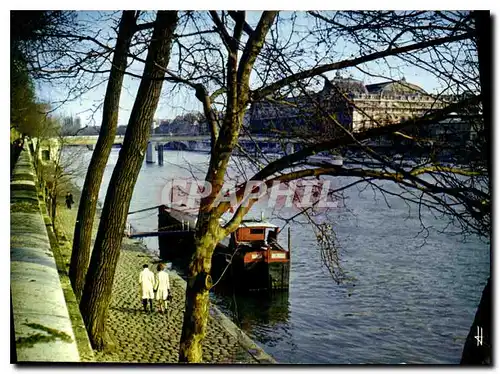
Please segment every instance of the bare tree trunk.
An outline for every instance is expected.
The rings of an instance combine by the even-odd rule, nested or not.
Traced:
[[[53,226],[54,232],[56,229],[55,221],[57,206],[57,194],[56,187],[54,187],[54,189],[51,194],[51,218]]]
[[[195,245],[196,251],[193,256],[189,265],[188,274],[188,283],[186,291],[185,311],[183,323],[179,355],[179,362],[192,363],[198,363],[202,362],[202,342],[205,336],[209,312],[209,290],[212,283],[210,275],[212,255],[219,239],[215,233],[216,229],[214,224],[210,224],[208,215],[207,214],[205,224],[201,225],[200,234],[195,237]]]
[[[213,208],[209,208],[211,200],[215,198],[222,187],[225,173],[231,152],[236,143],[240,125],[242,121],[242,116],[238,117],[230,114],[225,115],[231,118],[236,130],[224,132],[220,136],[224,137],[225,141],[218,141],[213,149],[206,179],[213,187],[211,195],[207,198],[202,200],[195,233],[195,251],[189,265],[188,274],[188,281],[186,292],[185,311],[179,353],[179,362],[202,363],[202,344],[205,334],[208,317],[209,299],[209,290],[211,286],[210,275],[212,255],[217,244],[224,236],[223,231],[219,223],[220,214]],[[227,108],[229,114],[233,109]]]
[[[39,141],[41,140],[37,139],[36,147],[34,147],[33,158],[35,168],[35,172],[37,177],[38,182],[41,178],[40,165],[40,161],[38,157],[38,154],[40,145]]]
[[[189,276],[193,283],[192,287],[189,287],[186,292],[186,314],[190,318],[184,318],[179,356],[179,362],[193,362],[197,363],[202,362],[202,342],[205,336],[206,329],[209,312],[209,297],[210,279],[209,274],[210,270],[205,266],[205,258],[211,258],[210,254],[217,243],[209,243],[209,247],[196,253],[196,257],[189,267]]]
[[[101,183],[105,168],[115,137],[118,119],[119,104],[124,75],[127,63],[127,55],[136,24],[136,11],[124,11],[121,20],[108,83],[105,96],[100,134],[91,159],[83,188],[78,210],[74,233],[72,253],[69,274],[75,295],[79,299],[83,290],[85,278],[90,256],[91,246],[91,237],[95,212]]]
[[[484,131],[487,146],[485,148],[485,159],[487,164],[487,168],[489,176],[489,187],[491,191],[491,145],[490,136],[492,136],[491,127],[491,99],[492,95],[491,86],[491,65],[490,55],[493,48],[491,41],[491,19],[489,11],[472,11],[476,30],[476,38],[479,69],[479,76],[481,88],[481,101],[483,108]]]
[[[491,127],[491,66],[488,52],[492,51],[491,40],[491,20],[489,11],[474,11],[473,13],[476,29],[476,41],[477,45],[481,90],[481,102],[483,107],[484,135],[486,140],[485,155],[487,166],[490,192],[491,190],[491,145],[490,136],[492,136]],[[492,306],[491,299],[491,279],[488,277],[488,281],[483,291],[481,299],[477,309],[473,323],[465,342],[462,354],[461,364],[492,364],[491,355],[492,350],[491,329],[492,328],[491,321]],[[478,334],[478,329],[482,329],[482,340],[481,345],[475,338]]]
[[[168,64],[173,35],[177,22],[177,11],[158,11],[151,43],[149,49],[143,75],[129,121],[122,148],[108,188],[95,244],[92,254],[80,305],[80,309],[93,347],[100,350],[106,348],[105,326],[116,267],[120,252],[122,239],[130,202],[135,184],[142,165],[150,134],[150,128],[159,99],[166,67]]]
[[[212,126],[211,134],[212,148],[209,166],[205,179],[212,187],[212,191],[209,197],[202,200],[195,233],[195,251],[189,265],[184,317],[179,356],[179,362],[202,363],[202,342],[204,338],[208,318],[209,302],[209,290],[211,286],[210,270],[213,251],[218,243],[228,233],[220,226],[219,219],[223,212],[219,207],[211,207],[212,203],[222,188],[227,167],[231,154],[237,143],[240,130],[243,122],[244,110],[249,92],[249,78],[254,63],[263,45],[265,37],[277,14],[273,11],[264,11],[257,26],[248,40],[238,65],[238,44],[241,38],[245,21],[245,12],[237,12],[235,29],[232,38],[227,33],[216,12],[210,12],[216,26],[225,38],[229,56],[227,66],[227,104],[224,120],[220,131],[215,130],[216,126]],[[204,103],[205,116],[210,119],[210,114],[206,104]],[[202,100],[202,96],[198,90],[197,97]]]
[[[460,364],[467,365],[491,365],[492,361],[491,354],[492,350],[491,327],[492,329],[491,318],[492,305],[491,296],[491,279],[488,277],[488,281],[483,291],[482,296],[471,327],[465,343]]]

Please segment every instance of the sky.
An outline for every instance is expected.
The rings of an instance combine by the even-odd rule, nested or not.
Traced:
[[[102,83],[99,87],[59,107],[56,112],[58,115],[80,117],[82,126],[88,125],[93,126],[100,125],[101,119],[101,111],[92,109],[103,103],[106,85]],[[185,89],[177,94],[166,97],[165,92],[170,89],[171,84],[163,83],[163,94],[157,109],[155,119],[171,119],[178,115],[191,111],[202,111],[201,103],[194,97],[194,91]],[[385,69],[384,75],[390,76],[394,79],[400,79],[404,76],[408,82],[419,85],[429,92],[435,91],[438,87],[438,83],[434,77],[427,73],[414,67],[402,67],[395,73],[390,72]],[[126,76],[124,81],[120,104],[118,124],[126,126],[139,84],[138,78]],[[67,89],[63,86],[44,84],[37,85],[38,96],[42,101],[55,102],[59,101],[66,96]],[[351,75],[367,84],[380,82],[384,79],[367,76],[355,69],[340,72],[345,77]],[[97,16],[97,12],[79,12],[79,20],[86,23]],[[247,12],[247,21],[253,25],[257,22],[260,12]],[[351,46],[340,43],[338,50],[345,54],[354,51]],[[134,63],[132,66],[133,72],[140,75],[143,67],[141,63]],[[369,67],[372,72],[381,73],[384,69],[378,64],[371,64]],[[110,33],[115,34],[110,28],[112,21],[106,23],[105,29]],[[291,31],[285,24],[281,31],[285,35]],[[325,74],[333,79],[335,72]],[[283,11],[282,16],[286,17],[291,14]],[[102,79],[107,78],[103,75]],[[301,23],[300,17],[298,23]],[[114,41],[108,44],[112,45]]]

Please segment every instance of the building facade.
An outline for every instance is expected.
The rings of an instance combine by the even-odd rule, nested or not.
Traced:
[[[350,131],[357,132],[373,127],[386,125],[415,117],[421,116],[430,111],[441,108],[450,103],[446,99],[434,97],[420,87],[405,80],[384,82],[375,84],[364,85],[361,81],[350,78],[343,78],[339,74],[332,80],[326,79],[321,91],[314,93],[308,93],[276,101],[268,100],[253,104],[250,110],[250,127],[254,133],[261,133],[284,132],[297,134],[315,132],[336,134],[342,126]]]

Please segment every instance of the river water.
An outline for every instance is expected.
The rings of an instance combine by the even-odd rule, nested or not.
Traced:
[[[335,231],[341,246],[342,267],[351,279],[337,286],[322,262],[315,235],[309,226],[298,223],[291,223],[292,260],[289,292],[277,294],[271,298],[243,297],[212,295],[212,300],[238,325],[280,363],[331,364],[365,363],[384,364],[411,363],[440,364],[457,364],[460,360],[462,349],[490,271],[490,256],[489,245],[475,237],[464,238],[460,235],[440,232],[449,222],[424,210],[420,215],[429,232],[422,234],[417,205],[407,204],[397,197],[387,195],[387,203],[381,194],[359,184],[345,191],[345,206],[341,204],[329,212],[328,219]],[[170,179],[180,177],[189,177],[190,173],[203,177],[208,158],[206,154],[176,151],[164,151],[165,166],[144,164],[138,179],[131,202],[130,211],[162,204],[162,189]],[[130,223],[139,231],[153,231],[157,226],[157,210],[130,215]],[[120,150],[113,149],[106,170],[99,199],[104,202],[107,186]],[[278,214],[288,217],[294,212],[283,210],[279,212],[265,211],[265,215],[280,226],[284,223],[273,218]],[[158,253],[157,238],[144,239],[152,252]],[[386,181],[384,187],[398,193],[398,187]],[[89,162],[91,153],[87,151],[83,156],[83,165]],[[345,184],[349,181],[338,179],[332,183]],[[81,187],[83,183],[83,176],[75,181]],[[286,247],[286,234],[279,239]]]

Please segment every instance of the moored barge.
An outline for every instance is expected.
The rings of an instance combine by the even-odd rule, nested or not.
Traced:
[[[211,274],[214,282],[218,280],[231,282],[235,289],[245,291],[270,290],[286,290],[289,286],[290,260],[290,240],[288,240],[288,251],[278,243],[279,227],[265,220],[244,220],[233,233],[218,244],[213,254]],[[194,250],[194,231],[197,216],[163,205],[159,207],[159,236],[160,258],[176,262],[182,267],[186,266]]]

